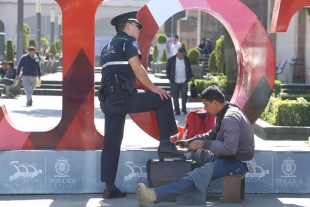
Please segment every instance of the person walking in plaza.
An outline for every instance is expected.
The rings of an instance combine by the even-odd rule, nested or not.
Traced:
[[[155,188],[148,188],[142,183],[137,184],[136,189],[138,203],[142,207],[153,202],[157,203],[176,198],[179,205],[205,204],[206,198],[207,188],[210,180],[214,180],[225,176],[234,174],[241,175],[245,174],[249,170],[253,170],[256,164],[254,157],[254,135],[251,124],[246,116],[239,107],[233,104],[227,103],[223,94],[217,86],[210,86],[202,92],[201,98],[205,108],[211,115],[216,116],[216,126],[211,130],[204,134],[198,135],[188,140],[178,140],[175,145],[180,145],[187,148],[193,152],[191,158],[201,167],[197,167],[192,171],[188,173],[179,181]]]
[[[2,61],[2,67],[0,69],[0,78],[3,78],[6,74],[6,72],[8,68],[7,62],[6,61]]]
[[[27,99],[26,106],[32,106],[33,100],[32,101],[32,96],[35,86],[38,77],[39,80],[41,76],[40,69],[39,59],[36,53],[36,48],[32,46],[28,48],[28,53],[22,56],[18,64],[17,71],[16,79],[18,80],[21,72],[22,70],[22,80],[23,86]]]
[[[137,11],[132,11],[114,17],[111,21],[111,25],[115,27],[117,34],[103,49],[101,53],[102,76],[99,94],[100,106],[105,118],[105,134],[101,157],[101,181],[106,183],[106,187],[103,193],[103,199],[109,199],[125,197],[126,193],[121,191],[115,186],[115,182],[119,159],[121,143],[123,138],[125,119],[127,114],[145,112],[154,110],[156,114],[156,120],[158,127],[160,141],[158,151],[158,155],[178,155],[184,153],[176,149],[175,145],[170,142],[170,137],[178,132],[173,113],[172,102],[168,92],[154,85],[148,77],[145,69],[140,62],[141,56],[139,46],[137,42],[142,25],[137,21]],[[136,78],[145,86],[150,90],[136,90]]]
[[[166,73],[167,77],[170,82],[171,90],[171,95],[172,93],[174,107],[175,115],[180,115],[179,98],[179,94],[181,91],[182,105],[182,113],[187,114],[186,104],[187,102],[188,82],[195,79],[192,73],[191,64],[189,59],[186,55],[186,51],[183,47],[179,48],[177,54],[169,58],[167,62],[166,69]]]
[[[175,35],[174,38],[172,45],[171,44],[170,56],[173,56],[177,54],[179,48],[182,47],[181,42],[180,44],[178,35]]]

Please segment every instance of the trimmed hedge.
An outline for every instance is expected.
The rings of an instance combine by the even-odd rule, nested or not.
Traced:
[[[165,34],[158,34],[157,37],[157,42],[160,44],[165,44],[167,41],[167,35]]]
[[[159,51],[157,45],[158,44],[155,44],[153,52],[153,61],[156,62],[157,62],[158,54],[159,56]]]
[[[281,92],[281,87],[282,89],[281,82],[280,80],[275,80],[274,83],[274,91],[275,95],[279,95]]]
[[[200,57],[201,56],[199,50],[195,48],[191,48],[188,53],[188,56],[190,60],[191,64],[198,64]]]
[[[215,51],[212,51],[212,53],[210,55],[208,63],[208,68],[210,69],[211,73],[217,73],[219,72],[216,62],[216,56]]]
[[[197,88],[197,93],[200,94],[201,94],[203,90],[212,85],[216,85],[217,86],[221,89],[224,94],[228,95],[232,95],[234,91],[236,83],[236,81],[231,81],[227,82],[226,76],[222,75],[213,76],[208,74],[207,79],[195,79],[195,84]],[[189,88],[190,90],[190,86],[189,84]]]
[[[14,54],[13,41],[12,39],[8,39],[6,45],[6,59],[7,61],[11,61],[14,62]]]
[[[297,98],[302,97],[309,102],[310,102],[310,94],[281,94],[282,101],[283,100],[297,100]]]
[[[310,118],[309,114],[310,108],[310,103],[308,102],[303,98],[298,98],[298,100],[283,100],[279,97],[272,96],[269,101],[261,117],[263,119],[269,123],[273,125],[284,126],[310,126]]]
[[[181,47],[185,49],[185,51],[187,51],[187,47],[186,47],[185,43],[181,43]]]
[[[310,104],[309,102],[305,103],[295,101],[285,100],[286,101],[281,101],[276,105],[278,108],[278,112],[276,115],[276,120],[277,120],[276,124],[282,126],[310,126],[310,118],[309,114],[310,110]]]
[[[166,49],[164,49],[163,52],[161,59],[161,63],[162,62],[166,63],[168,58]]]
[[[34,38],[31,38],[28,43],[29,47],[32,46],[36,48],[37,50],[37,46],[36,41]]]

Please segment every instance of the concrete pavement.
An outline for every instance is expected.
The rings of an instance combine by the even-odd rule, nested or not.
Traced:
[[[67,195],[26,195],[0,196],[0,207],[97,207],[102,206],[125,207],[137,207],[139,206],[136,200],[136,194],[129,194],[126,198],[108,200],[104,200],[101,198],[101,194],[91,194],[73,195],[69,194]],[[298,195],[276,194],[246,194],[245,199],[240,203],[235,204],[229,203],[221,203],[221,194],[213,194],[208,196],[207,201],[205,205],[194,205],[200,207],[205,206],[228,207],[310,207],[310,201],[309,194]],[[148,207],[157,207],[177,206],[176,202],[165,202],[158,204],[149,204]],[[191,207],[188,205],[184,205],[184,207]]]

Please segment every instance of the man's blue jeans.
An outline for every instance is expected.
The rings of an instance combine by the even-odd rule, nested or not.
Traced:
[[[186,110],[187,95],[188,89],[188,83],[185,81],[184,83],[180,83],[170,82],[172,98],[173,98],[174,109],[175,113],[180,113],[179,100],[179,92],[181,92],[182,104],[182,112],[185,112]]]
[[[195,189],[196,188],[194,183],[193,180],[186,178],[182,178],[180,181],[171,183],[157,188],[153,188],[156,194],[156,203],[162,202],[176,197],[180,195],[189,193]],[[242,175],[246,173],[248,171],[247,164],[233,159],[223,158],[219,159],[215,159],[213,163],[206,163],[209,164],[214,164],[213,173],[210,180],[214,180],[228,175],[238,174],[236,175]]]

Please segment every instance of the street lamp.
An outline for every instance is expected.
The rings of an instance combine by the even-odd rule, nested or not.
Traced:
[[[51,24],[51,39],[50,37],[51,45],[54,41],[54,31],[55,17],[55,10],[53,7],[51,10],[51,16],[50,20]]]
[[[41,34],[41,0],[36,0],[36,5],[37,21],[37,48],[40,52],[41,48],[40,44]]]
[[[58,35],[58,39],[61,40],[61,36],[62,24],[62,13],[59,13],[58,16],[58,33],[59,31]]]

